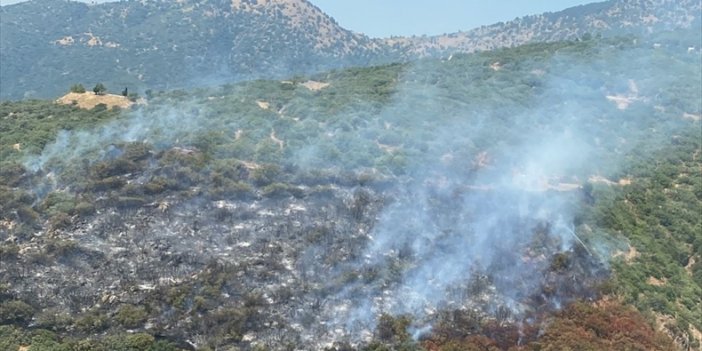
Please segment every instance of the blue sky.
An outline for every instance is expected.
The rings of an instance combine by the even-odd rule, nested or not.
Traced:
[[[348,29],[366,34],[372,37],[387,37],[393,35],[432,35],[455,32],[504,21],[531,14],[536,14],[549,11],[554,12],[570,7],[593,2],[593,0],[405,0],[309,0],[314,4],[328,14],[336,19],[339,24]],[[21,1],[22,0],[0,0],[0,4],[4,5]],[[96,2],[105,2],[105,0],[100,0]]]
[[[508,21],[525,15],[559,11],[566,8],[599,1],[593,0],[433,0],[352,0],[345,1],[335,0],[311,0],[312,3],[334,18],[339,24],[348,29],[366,34],[372,37],[387,37],[393,35],[432,35],[455,32],[503,21]]]

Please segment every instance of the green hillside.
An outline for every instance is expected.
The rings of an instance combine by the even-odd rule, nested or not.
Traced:
[[[92,5],[81,2],[61,0],[41,0],[0,7],[0,41],[2,66],[0,92],[1,99],[48,98],[57,95],[63,87],[78,81],[94,84],[101,81],[117,92],[127,86],[134,90],[165,89],[210,85],[261,77],[280,77],[293,73],[303,73],[350,65],[369,64],[376,56],[370,48],[370,39],[340,28],[324,15],[304,19],[302,25],[292,26],[293,18],[285,18],[279,5],[262,12],[233,11],[230,1],[132,1],[110,2]],[[333,41],[334,46],[318,48],[316,39]],[[320,27],[333,26],[328,31],[336,36],[324,39]],[[352,41],[354,46],[352,50],[346,48]],[[313,6],[307,2],[299,6]]]

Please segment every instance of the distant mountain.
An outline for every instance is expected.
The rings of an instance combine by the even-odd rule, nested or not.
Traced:
[[[702,28],[700,20],[702,8],[702,3],[698,0],[615,0],[588,4],[570,8],[562,11],[522,17],[514,20],[477,28],[467,31],[436,36],[406,37],[397,37],[386,39],[384,43],[400,51],[422,56],[459,52],[470,52],[517,46],[532,42],[548,42],[564,40],[572,40],[594,35],[602,35],[606,36],[631,34],[640,35],[679,28]],[[700,43],[693,42],[689,44],[699,46]]]
[[[260,77],[269,77],[314,71],[345,65],[363,65],[372,63],[371,58],[382,57],[379,45],[365,36],[349,32],[306,0],[245,1],[201,0],[167,1],[123,1],[96,5],[60,0],[35,0],[2,7],[0,34],[2,70],[1,98],[19,98],[25,96],[53,96],[65,90],[73,82],[93,83],[101,81],[114,90],[134,85],[158,88],[172,88]]]
[[[49,97],[60,95],[73,83],[93,84],[101,81],[115,91],[124,87],[165,89],[216,84],[254,78],[270,78],[302,74],[344,66],[360,66],[432,56],[516,46],[530,42],[570,40],[596,34],[615,35],[626,33],[639,34],[668,29],[699,27],[701,6],[699,0],[615,0],[571,8],[560,12],[529,16],[468,31],[432,37],[399,37],[375,39],[344,29],[330,17],[306,0],[188,0],[168,1],[162,0],[124,1],[92,5],[62,0],[33,0],[0,8],[0,98]]]

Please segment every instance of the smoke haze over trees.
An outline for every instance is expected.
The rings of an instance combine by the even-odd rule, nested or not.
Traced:
[[[145,92],[147,98],[121,109],[99,104],[90,110],[42,100],[0,102],[0,348],[139,350],[277,349],[308,350],[555,350],[572,348],[669,350],[699,347],[702,259],[702,190],[701,167],[702,71],[699,28],[673,24],[666,30],[609,37],[590,36],[567,41],[541,42],[481,52],[429,57],[379,66],[336,69],[275,79],[253,80],[197,88]],[[72,77],[67,87],[97,81]],[[105,83],[110,88],[133,85]]]

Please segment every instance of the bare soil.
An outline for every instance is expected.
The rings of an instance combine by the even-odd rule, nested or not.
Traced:
[[[91,92],[79,93],[75,93],[71,92],[58,99],[56,102],[61,104],[70,105],[75,104],[80,108],[87,109],[91,109],[100,104],[105,104],[108,109],[116,106],[120,108],[129,108],[133,103],[123,96],[111,94],[97,95]]]

